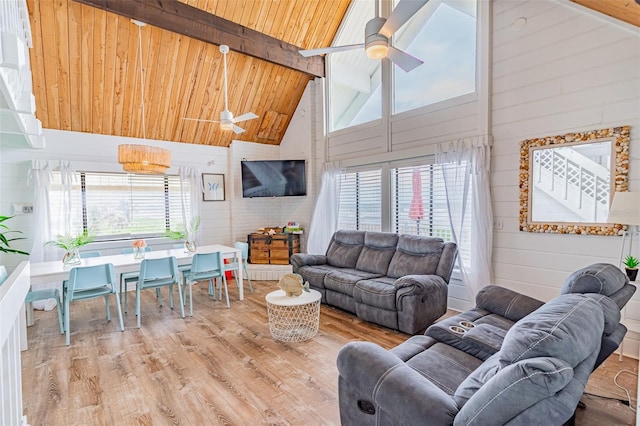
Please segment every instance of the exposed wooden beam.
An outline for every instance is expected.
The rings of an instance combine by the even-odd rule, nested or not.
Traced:
[[[126,17],[135,19],[160,28],[216,45],[226,44],[232,50],[273,63],[305,73],[312,77],[324,77],[324,58],[318,56],[306,58],[298,53],[299,47],[243,26],[175,0],[73,0],[79,3],[91,6]]]

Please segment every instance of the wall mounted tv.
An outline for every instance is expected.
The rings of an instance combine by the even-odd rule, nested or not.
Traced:
[[[305,160],[264,160],[262,161],[242,161],[241,166],[243,198],[264,197],[306,196],[306,181]]]

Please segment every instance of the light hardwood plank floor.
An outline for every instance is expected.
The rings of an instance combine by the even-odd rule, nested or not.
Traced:
[[[22,353],[24,410],[30,425],[154,425],[171,424],[202,425],[339,425],[336,356],[342,346],[351,340],[369,340],[391,349],[409,336],[359,320],[353,315],[322,305],[320,333],[311,340],[299,343],[280,343],[270,337],[264,295],[277,288],[273,281],[254,281],[255,294],[245,293],[245,301],[239,302],[234,282],[229,281],[231,310],[223,302],[211,300],[206,291],[194,286],[194,316],[181,319],[179,309],[169,310],[166,289],[163,294],[166,306],[159,307],[153,290],[142,292],[142,327],[137,329],[132,300],[129,314],[125,315],[125,332],[120,332],[117,325],[117,314],[112,303],[112,322],[106,322],[103,299],[75,302],[71,306],[71,346],[67,347],[59,332],[56,313],[36,311],[36,325],[28,329],[29,350]],[[634,414],[620,402],[589,397],[586,410],[579,410],[577,425],[634,424]],[[612,378],[622,367],[637,372],[637,361],[626,358],[620,364],[615,355],[589,381],[589,392],[621,399],[626,395],[613,385]],[[631,391],[635,401],[637,378],[625,373],[619,381]]]

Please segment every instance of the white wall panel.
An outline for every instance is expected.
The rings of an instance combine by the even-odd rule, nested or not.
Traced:
[[[491,184],[495,219],[501,220],[504,228],[494,230],[493,257],[494,282],[543,300],[548,300],[558,295],[562,285],[571,272],[595,262],[617,263],[621,241],[619,237],[539,234],[519,232],[519,162],[520,142],[525,139],[557,135],[570,132],[626,125],[631,125],[630,190],[640,191],[640,76],[640,35],[590,14],[554,1],[524,1],[494,0],[492,130],[494,140]],[[632,354],[637,345],[639,323],[631,320],[640,317],[640,296],[636,294],[627,309],[628,326],[633,330],[627,337],[633,344],[624,346],[625,353]],[[513,31],[511,25],[518,16],[527,18],[527,26],[520,31]]]

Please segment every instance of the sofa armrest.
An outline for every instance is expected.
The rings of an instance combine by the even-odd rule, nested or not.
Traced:
[[[395,288],[399,291],[402,289],[408,289],[411,294],[423,294],[432,288],[436,287],[447,286],[446,281],[441,277],[437,275],[406,275],[396,280],[394,284]],[[407,290],[401,293],[407,294]]]
[[[396,289],[396,304],[398,310],[403,310],[402,302],[405,297],[410,296],[415,296],[437,294],[444,289],[445,295],[446,293],[447,284],[443,278],[437,275],[406,275],[396,280],[394,286]]]
[[[501,316],[514,322],[518,321],[537,309],[545,303],[538,300],[521,294],[509,289],[497,286],[486,286],[480,290],[476,297],[476,306],[480,308]]]
[[[379,346],[369,342],[350,342],[339,351],[337,363],[340,377],[352,387],[357,388],[364,395],[369,395],[378,408],[390,414],[398,424],[415,424],[428,419],[431,424],[451,424],[458,410],[456,405],[452,398],[412,368],[406,365],[401,359]]]
[[[316,255],[304,253],[295,253],[290,257],[290,261],[293,266],[293,272],[296,272],[298,268],[303,266],[318,265],[322,265],[327,263],[327,259],[325,255]]]

